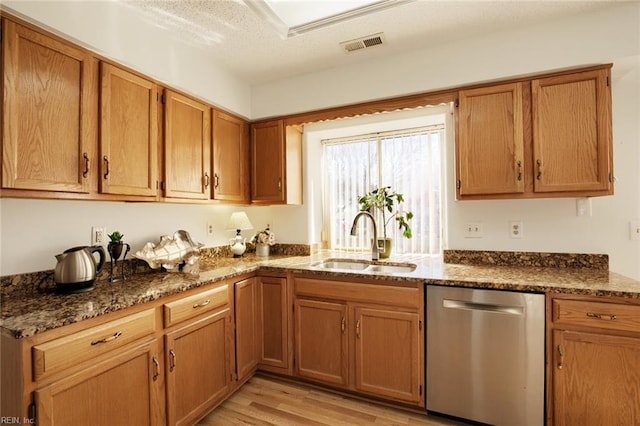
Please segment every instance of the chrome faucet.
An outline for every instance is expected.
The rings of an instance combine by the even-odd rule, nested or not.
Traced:
[[[376,222],[374,216],[370,213],[366,211],[360,211],[355,217],[351,228],[350,235],[355,237],[356,233],[357,223],[360,217],[365,216],[370,218],[372,222],[373,228],[372,253],[372,260],[379,260],[379,250],[377,240],[377,229]]]

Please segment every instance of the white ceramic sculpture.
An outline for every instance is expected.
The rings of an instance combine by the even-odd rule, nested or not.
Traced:
[[[181,264],[192,265],[198,261],[200,248],[204,245],[193,241],[187,231],[179,230],[174,233],[173,238],[164,235],[160,237],[160,242],[156,244],[149,242],[139,251],[134,254],[134,257],[143,260],[148,263],[151,268],[156,269],[162,267],[168,270],[174,269]]]

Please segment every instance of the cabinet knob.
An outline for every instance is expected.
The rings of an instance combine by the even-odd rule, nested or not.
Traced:
[[[562,347],[563,346],[559,344],[557,347],[559,357],[559,361],[557,365],[558,370],[563,368],[563,364],[564,352]]]
[[[83,153],[83,158],[85,162],[85,168],[83,172],[83,177],[87,177],[89,172],[90,162],[89,158],[87,152]]]
[[[152,359],[153,365],[154,363],[154,368],[153,381],[156,381],[159,376],[159,372],[160,368],[159,363],[157,356],[158,355],[154,355]]]
[[[93,346],[100,344],[107,343],[111,341],[115,340],[121,336],[123,332],[118,331],[112,335],[108,337],[92,341],[91,344]]]
[[[199,303],[196,303],[192,306],[194,309],[199,308],[206,306],[211,303],[210,299],[208,299],[203,302]]]
[[[103,156],[103,160],[105,167],[105,171],[103,177],[105,179],[107,179],[110,171],[109,168],[109,160],[107,156]]]
[[[170,357],[170,371],[171,373],[174,369],[176,365],[176,355],[174,349],[170,349],[169,351]]]
[[[600,320],[604,320],[613,321],[617,319],[617,316],[613,314],[602,314],[591,312],[587,312],[586,315],[587,317]]]

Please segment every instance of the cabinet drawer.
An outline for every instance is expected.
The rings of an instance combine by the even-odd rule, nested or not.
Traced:
[[[200,292],[191,296],[188,296],[176,301],[164,304],[164,326],[168,327],[190,318],[212,311],[222,306],[228,305],[228,285],[222,285],[212,289]]]
[[[50,341],[33,347],[33,360],[34,378],[37,380],[55,372],[59,371],[118,348],[147,335],[154,333],[155,329],[155,309],[150,309],[120,319],[114,320],[99,326]]]
[[[420,309],[422,299],[419,288],[414,287],[399,287],[381,284],[355,283],[309,278],[296,277],[294,287],[296,296],[306,296],[349,301],[358,302],[383,304],[401,308],[407,308]]]
[[[553,302],[553,320],[555,324],[600,328],[623,331],[631,331],[640,333],[640,305],[628,305],[615,303],[554,299]]]

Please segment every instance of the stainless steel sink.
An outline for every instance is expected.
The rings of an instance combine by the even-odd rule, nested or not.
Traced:
[[[416,265],[408,263],[385,264],[362,260],[342,260],[330,259],[314,265],[315,267],[330,270],[344,270],[357,271],[387,274],[406,273],[412,272],[416,269]]]
[[[409,264],[403,265],[391,265],[373,264],[368,266],[365,270],[373,272],[390,273],[407,273],[412,272],[416,269],[416,265]]]
[[[349,261],[333,260],[329,260],[320,263],[315,266],[325,269],[335,269],[362,270],[366,269],[369,265],[369,263],[362,261]]]

